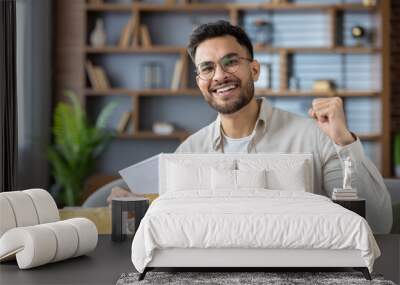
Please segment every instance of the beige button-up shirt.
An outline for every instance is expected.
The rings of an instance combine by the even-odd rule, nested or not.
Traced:
[[[343,147],[334,144],[329,137],[322,132],[313,119],[299,116],[273,107],[265,98],[261,98],[261,105],[259,115],[255,127],[255,134],[248,147],[248,153],[312,153],[314,164],[314,193],[330,197],[334,188],[341,188],[343,181],[342,161],[349,155],[354,165],[354,171],[352,175],[352,187],[357,189],[359,197],[366,199],[366,217],[374,233],[387,233],[391,230],[392,222],[392,208],[390,196],[384,184],[382,176],[375,166],[365,155],[359,139],[352,143]],[[223,140],[219,115],[214,122],[192,135],[180,145],[176,151],[178,153],[223,153]]]

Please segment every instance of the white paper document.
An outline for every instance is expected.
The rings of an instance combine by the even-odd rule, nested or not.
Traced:
[[[159,160],[160,154],[158,154],[138,163],[132,165],[119,171],[119,173],[132,192],[138,193],[149,194],[158,193],[159,173],[158,174]]]

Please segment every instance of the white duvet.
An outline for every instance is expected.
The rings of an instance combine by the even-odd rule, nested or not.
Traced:
[[[379,257],[380,252],[369,226],[365,219],[354,213],[341,207],[325,197],[305,192],[283,191],[274,191],[251,189],[247,191],[239,191],[227,193],[217,196],[204,194],[200,197],[196,191],[189,191],[166,193],[154,201],[140,224],[132,244],[132,261],[136,269],[141,273],[152,258],[155,249],[175,248],[252,248],[327,249],[359,249],[367,267],[372,271],[374,260]]]

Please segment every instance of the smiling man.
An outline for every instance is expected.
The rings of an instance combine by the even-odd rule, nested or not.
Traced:
[[[354,163],[353,187],[357,188],[359,196],[366,199],[366,211],[367,219],[374,232],[385,233],[390,231],[392,223],[392,212],[390,196],[384,185],[382,177],[374,165],[364,154],[360,140],[347,129],[341,98],[329,98],[315,99],[309,111],[310,118],[303,117],[272,107],[266,99],[256,99],[254,95],[254,82],[258,80],[261,65],[254,59],[252,44],[243,30],[224,21],[217,22],[201,25],[191,34],[188,51],[197,69],[196,81],[207,103],[219,113],[218,118],[214,122],[192,135],[178,147],[176,153],[285,153],[304,152],[313,154],[314,164],[314,188],[317,194],[330,196],[334,187],[341,188],[343,179],[342,170],[344,159],[349,156]]]

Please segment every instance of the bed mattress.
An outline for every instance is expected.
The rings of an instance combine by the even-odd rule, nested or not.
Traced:
[[[227,195],[222,192],[220,196],[210,195],[199,196],[198,191],[190,191],[165,193],[153,202],[137,230],[132,245],[132,261],[136,269],[140,272],[151,262],[157,250],[170,249],[288,249],[359,250],[366,266],[371,271],[375,260],[381,254],[368,224],[364,218],[334,203],[328,198],[307,192],[259,189],[248,189],[234,192]]]

